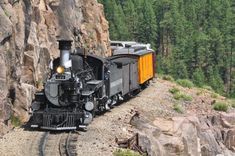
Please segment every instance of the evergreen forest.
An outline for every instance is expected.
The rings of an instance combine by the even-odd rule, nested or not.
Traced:
[[[104,5],[105,15],[109,22],[110,40],[131,40],[146,43],[151,43],[152,47],[157,53],[157,73],[170,75],[176,79],[190,79],[197,87],[209,86],[218,93],[231,97],[235,97],[235,0],[98,0]]]

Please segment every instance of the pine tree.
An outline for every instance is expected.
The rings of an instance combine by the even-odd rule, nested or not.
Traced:
[[[218,68],[214,68],[210,66],[208,69],[207,74],[208,72],[208,83],[215,91],[219,93],[223,93],[224,88],[222,79],[221,79]]]
[[[109,22],[109,31],[110,37],[111,39],[115,39],[118,38],[118,34],[117,34],[114,22],[116,19],[115,14],[118,14],[114,10],[114,8],[117,8],[117,5],[115,0],[104,0],[100,1],[104,6],[105,15],[107,19]]]
[[[114,18],[115,20],[113,22],[117,36],[116,36],[113,38],[110,39],[119,40],[128,40],[128,38],[129,34],[128,29],[125,22],[125,18],[121,5],[118,5],[114,6]]]
[[[193,74],[192,77],[193,82],[196,86],[201,87],[205,84],[205,77],[203,72],[201,68],[197,68]]]
[[[125,16],[125,22],[127,26],[129,34],[128,39],[129,40],[135,40],[135,38],[137,31],[137,20],[136,20],[138,16],[136,12],[135,7],[132,1],[133,0],[126,0],[124,4],[123,9]]]
[[[217,92],[221,92],[225,91],[228,96],[235,96],[235,44],[235,0],[174,0],[176,1],[168,0],[101,0],[99,1],[105,5],[105,14],[110,24],[110,33],[111,39],[126,40],[134,40],[145,43],[149,42],[159,52],[158,59],[158,70],[166,74],[170,74],[176,78],[189,78],[193,80],[196,85],[201,86],[205,84],[213,87]]]
[[[151,44],[153,48],[156,47],[157,35],[157,26],[156,17],[154,11],[150,2],[146,1],[145,0],[141,6],[140,5],[141,12],[139,13],[139,17],[138,21],[139,21],[137,30],[138,32],[138,41],[146,43],[151,43]]]

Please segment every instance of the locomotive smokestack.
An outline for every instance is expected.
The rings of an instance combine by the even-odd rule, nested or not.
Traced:
[[[70,55],[72,44],[73,41],[71,40],[58,40],[59,44],[60,56],[60,65],[66,68],[69,68],[71,66],[69,62],[70,62]]]

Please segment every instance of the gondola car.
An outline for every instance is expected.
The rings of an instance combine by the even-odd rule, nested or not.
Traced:
[[[60,57],[52,61],[51,66],[51,72],[49,77],[45,82],[43,90],[35,94],[35,98],[31,107],[32,111],[32,115],[28,124],[33,128],[37,128],[51,130],[74,130],[80,128],[86,128],[87,125],[90,124],[94,116],[98,113],[108,110],[126,97],[147,84],[153,78],[154,72],[154,51],[144,48],[140,49],[136,47],[126,49],[125,53],[125,47],[122,51],[118,51],[112,56],[107,58],[103,58],[93,55],[88,55],[78,48],[72,54],[71,46],[73,41],[59,40]]]

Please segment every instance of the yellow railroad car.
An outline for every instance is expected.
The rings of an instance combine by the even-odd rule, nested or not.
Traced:
[[[138,75],[139,85],[145,85],[150,80],[153,78],[154,78],[155,68],[155,62],[156,64],[155,56],[155,52],[151,49],[149,49],[144,46],[135,47],[125,48],[124,48],[116,50],[113,53],[113,55],[118,56],[126,55],[126,57],[137,57],[138,61]]]
[[[141,54],[139,57],[138,63],[139,77],[139,84],[143,84],[147,81],[153,78],[154,74],[154,62],[153,64],[154,57],[153,52],[147,51],[146,52]]]

